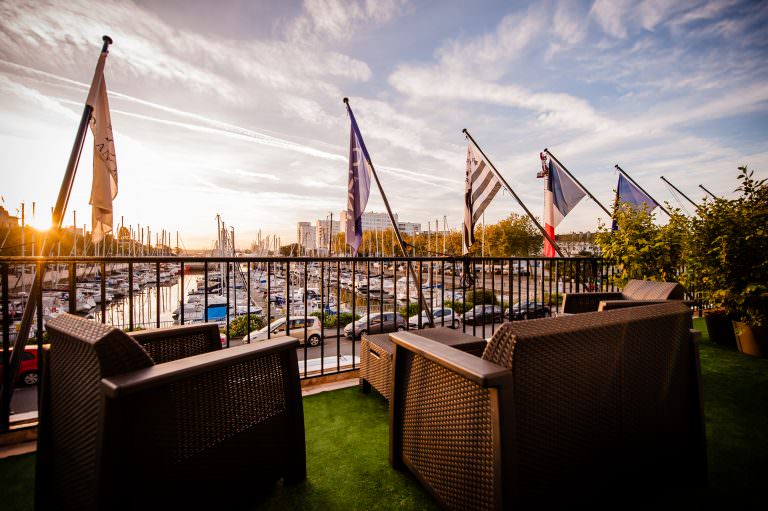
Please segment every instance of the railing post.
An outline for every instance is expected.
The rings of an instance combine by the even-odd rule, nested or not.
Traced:
[[[100,298],[101,320],[102,323],[106,323],[106,275],[105,277],[106,266],[103,260],[100,265]]]
[[[160,318],[161,304],[160,288],[161,284],[160,275],[160,262],[156,261],[155,267],[156,271],[156,324],[156,328],[160,328],[161,324]]]
[[[133,299],[133,262],[129,260],[128,267],[129,278],[128,281],[128,292],[129,314],[129,331],[134,331],[134,322]]]
[[[2,357],[3,370],[2,395],[2,401],[0,413],[0,431],[7,432],[9,429],[10,403],[12,398],[13,386],[10,381],[11,375],[9,370],[10,358],[10,339],[9,296],[9,264],[3,263],[0,270],[2,274],[2,335],[3,350]]]
[[[185,320],[185,276],[185,265],[183,261],[180,264],[180,324],[184,326]]]
[[[77,264],[73,262],[69,265],[68,292],[69,296],[68,305],[68,310],[70,314],[76,314],[76,288],[77,268]]]
[[[206,260],[204,263],[204,307],[203,316],[204,322],[208,322],[208,264]]]

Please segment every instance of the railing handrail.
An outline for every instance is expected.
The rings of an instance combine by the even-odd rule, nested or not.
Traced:
[[[0,264],[6,263],[10,264],[65,263],[83,263],[81,264],[108,262],[118,263],[139,262],[169,262],[173,263],[190,262],[287,262],[355,262],[376,261],[397,262],[420,261],[424,262],[435,261],[461,261],[465,260],[500,261],[518,260],[525,261],[537,260],[552,261],[569,261],[573,260],[588,261],[601,261],[603,257],[595,256],[550,257],[536,256],[412,256],[407,257],[399,256],[371,256],[354,257],[346,256],[319,257],[305,256],[134,256],[0,256]]]
[[[66,296],[53,296],[45,307],[42,292],[35,299],[37,319],[34,338],[40,351],[46,319],[64,310],[93,314],[94,320],[131,330],[138,326],[158,328],[170,317],[182,324],[211,320],[218,322],[227,342],[251,342],[251,336],[229,330],[236,317],[260,316],[266,326],[283,317],[287,328],[283,333],[304,339],[300,370],[303,379],[357,369],[357,342],[363,333],[378,333],[371,318],[375,314],[406,311],[404,328],[413,328],[408,320],[415,303],[421,329],[422,305],[413,293],[428,300],[430,307],[451,307],[463,331],[485,339],[494,333],[499,318],[492,317],[486,334],[486,318],[462,316],[471,306],[479,304],[477,291],[493,293],[493,301],[511,306],[515,300],[545,302],[548,314],[560,313],[559,294],[612,287],[613,267],[602,257],[482,256],[423,255],[419,256],[347,256],[191,255],[0,256],[0,275],[3,287],[0,305],[6,313],[2,314],[3,357],[7,358],[13,317],[24,304],[23,294],[17,292],[32,281],[25,268],[46,269],[53,286],[45,292],[67,291]],[[0,430],[8,430],[11,393],[5,392],[0,409]],[[401,265],[417,265],[419,274],[430,272],[429,284],[420,286]],[[367,317],[367,322],[345,331],[346,315]],[[100,292],[79,293],[89,286],[79,278],[90,276]],[[160,276],[166,264],[179,265],[170,280]],[[210,295],[221,292],[227,304],[209,302]],[[218,292],[208,285],[214,274],[221,279]],[[187,310],[193,294],[203,294],[200,303]],[[306,320],[319,313],[320,332],[309,332],[318,322]],[[5,370],[3,387],[12,391],[13,383]],[[202,292],[194,293],[186,283],[195,280]],[[41,288],[48,280],[37,274],[35,280]],[[241,326],[250,334],[252,325],[249,319]],[[442,317],[435,325],[453,326]],[[282,334],[267,328],[267,337]],[[135,277],[149,270],[148,279]],[[317,288],[314,295],[300,289]],[[227,315],[220,317],[220,307],[225,307]],[[336,358],[336,364],[326,365],[326,361]],[[254,271],[264,273],[253,280]],[[172,312],[178,306],[178,321]],[[342,277],[342,272],[349,274],[349,281]]]

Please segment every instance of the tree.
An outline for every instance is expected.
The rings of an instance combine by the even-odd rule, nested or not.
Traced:
[[[616,209],[614,216],[617,226],[617,230],[612,230],[600,222],[595,238],[596,244],[601,248],[602,256],[614,265],[617,271],[612,277],[615,285],[622,287],[631,279],[640,279],[677,282],[680,278],[680,270],[684,263],[691,227],[690,220],[675,209],[671,209],[672,213],[668,223],[662,226],[653,223],[654,214],[646,208],[635,209],[629,203],[623,203]]]
[[[299,254],[300,246],[298,243],[293,243],[288,245],[282,246],[279,249],[279,253],[284,256],[296,256]]]

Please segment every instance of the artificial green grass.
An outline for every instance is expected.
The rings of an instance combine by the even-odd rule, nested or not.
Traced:
[[[7,511],[33,510],[34,504],[35,454],[27,454],[0,459],[0,507]]]
[[[285,485],[278,483],[269,492],[255,491],[249,508],[281,511],[298,510],[421,510],[438,509],[432,498],[409,473],[392,470],[388,462],[388,404],[378,393],[362,394],[355,387],[336,391],[321,393],[303,398],[307,462],[307,480],[299,484]],[[33,510],[34,472],[35,454],[30,454],[0,460],[0,508],[9,511]]]
[[[305,429],[307,452],[307,481],[296,485],[277,485],[274,492],[261,502],[259,509],[282,511],[295,509],[316,510],[421,510],[438,509],[433,500],[411,475],[393,470],[388,462],[388,404],[382,397],[374,393],[362,395],[356,387],[306,397],[304,401]]]
[[[279,483],[269,491],[254,496],[253,508],[271,510],[343,510],[437,509],[434,501],[409,474],[395,471],[388,465],[388,410],[386,401],[374,393],[362,395],[355,387],[311,396],[304,399],[305,426],[307,449],[307,481],[286,487]],[[694,495],[677,495],[689,503],[707,503],[712,496],[738,500],[765,489],[768,472],[768,359],[752,358],[710,343],[703,320],[695,319],[693,325],[704,333],[700,345],[709,473],[709,488]],[[0,460],[0,508],[10,511],[33,509],[34,454]]]
[[[765,490],[768,478],[768,359],[750,357],[710,342],[703,318],[696,318],[693,327],[703,332],[700,349],[705,420],[706,427],[710,493],[735,496],[747,494],[752,490]]]

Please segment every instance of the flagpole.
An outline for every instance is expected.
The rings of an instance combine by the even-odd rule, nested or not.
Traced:
[[[94,108],[86,102],[57,199],[52,216],[52,225],[51,230],[60,229],[69,199],[82,150],[88,125]],[[21,358],[29,335],[36,306],[41,294],[42,283],[45,277],[45,265],[39,265],[34,277],[15,342],[9,364],[10,378],[5,381],[14,382],[19,369]],[[104,35],[101,53],[108,53],[108,47],[114,41],[108,36]],[[93,91],[94,84],[98,83],[99,64],[97,64],[95,75],[87,97],[90,98]],[[42,245],[41,255],[47,255],[49,236],[47,234]],[[3,400],[10,399],[12,385],[8,388],[2,387]],[[39,268],[42,274],[39,279],[36,274]],[[70,300],[75,300],[75,296],[70,296]]]
[[[612,216],[605,206],[600,203],[582,184],[561,162],[545,147],[544,152],[550,156],[577,184],[610,218]]]
[[[671,214],[667,210],[636,182],[616,163],[615,168],[620,172],[635,185],[639,189],[655,202],[658,207],[666,214],[671,217]]]
[[[407,258],[408,255],[405,244],[396,222],[387,198],[376,172],[373,164],[368,154],[366,159],[381,195],[403,255]],[[421,284],[421,275],[417,276],[409,260],[407,264],[411,277],[418,286],[419,299],[426,310],[430,326],[434,327],[434,321],[430,305],[426,301]],[[343,100],[350,114],[352,113],[348,98],[344,96]],[[360,152],[365,154],[365,151]]]
[[[670,186],[682,196],[687,200],[695,207],[698,209],[699,207],[697,204],[686,195],[663,176],[660,177],[661,181],[662,180]]]
[[[719,198],[703,186],[704,185],[699,184],[698,186],[714,199],[716,200],[719,199]]]
[[[534,223],[543,235],[545,239],[549,242],[556,251],[560,257],[564,257],[560,248],[555,241],[540,224],[509,185],[504,178],[495,167],[491,161],[478,145],[470,134],[467,129],[463,129],[462,131],[470,140],[480,152],[483,157],[488,163],[496,175],[502,182],[506,188],[513,196],[529,217]]]

